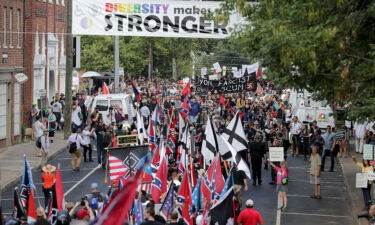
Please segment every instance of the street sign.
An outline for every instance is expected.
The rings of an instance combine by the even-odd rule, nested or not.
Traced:
[[[46,89],[41,89],[38,91],[39,97],[45,97],[47,94]]]
[[[17,73],[19,74],[15,74],[14,77],[17,82],[21,84],[27,81],[28,79],[27,75],[26,75],[23,73]]]

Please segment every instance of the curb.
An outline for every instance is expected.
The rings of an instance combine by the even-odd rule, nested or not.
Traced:
[[[13,186],[21,181],[22,175],[15,178],[8,183],[0,187],[0,193],[1,193],[7,189]],[[52,155],[47,156],[47,162],[48,162],[56,158],[58,154],[62,153],[65,149],[66,151],[66,146],[64,147],[62,147],[58,150],[51,154]],[[39,163],[39,165],[33,168],[32,167],[32,172],[34,172],[38,171],[41,167],[41,163]]]
[[[349,188],[349,184],[347,178],[345,174],[345,171],[344,166],[341,159],[339,157],[338,160],[340,164],[342,171],[344,179],[344,181],[347,191],[346,191],[350,199],[350,205],[352,209],[354,209],[354,205],[353,202],[354,202],[352,193]],[[357,221],[356,225],[368,225],[361,222],[357,217],[355,210],[350,210],[353,221]]]

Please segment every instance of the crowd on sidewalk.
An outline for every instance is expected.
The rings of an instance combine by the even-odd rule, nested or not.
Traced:
[[[72,132],[67,142],[71,160],[72,172],[79,172],[82,156],[85,163],[94,163],[92,156],[93,148],[97,153],[97,165],[108,170],[108,157],[105,148],[118,146],[116,137],[124,135],[138,135],[138,144],[149,144],[152,181],[148,189],[141,184],[134,195],[135,199],[127,209],[129,223],[138,224],[217,224],[264,224],[262,216],[253,208],[255,204],[251,199],[243,200],[243,193],[249,189],[248,180],[253,186],[262,185],[262,167],[270,170],[271,182],[283,205],[276,210],[287,211],[288,178],[287,155],[310,161],[309,179],[314,188],[311,198],[322,199],[321,188],[321,175],[326,169],[325,165],[326,157],[330,157],[330,165],[329,172],[335,172],[335,157],[348,157],[347,147],[349,138],[353,133],[356,139],[356,151],[362,154],[364,143],[375,145],[375,137],[372,123],[347,122],[336,126],[321,128],[316,121],[309,123],[293,115],[293,107],[289,104],[289,90],[277,91],[271,81],[259,78],[257,92],[229,93],[207,92],[205,96],[194,94],[194,85],[189,83],[184,84],[167,80],[123,80],[120,87],[121,91],[132,96],[133,100],[131,108],[134,123],[129,124],[120,103],[109,106],[106,115],[102,115],[99,107],[92,105],[96,96],[112,92],[110,86],[96,87],[79,91],[73,98],[72,123]],[[45,198],[45,209],[38,207],[36,224],[48,224],[53,220],[60,224],[85,224],[89,223],[106,224],[99,217],[113,213],[108,209],[113,202],[134,180],[120,176],[114,179],[107,194],[99,193],[97,183],[91,184],[91,192],[77,203],[69,202],[55,216],[49,215],[55,193],[56,178],[54,174],[55,167],[44,162],[42,175]],[[55,131],[63,126],[64,94],[53,100],[48,111],[39,110],[33,105],[31,117],[36,141],[36,153],[45,159]],[[284,160],[271,162],[268,156],[271,147],[283,147]],[[365,205],[371,211],[371,182],[369,186],[363,189]],[[233,210],[227,216],[222,207],[227,202],[228,196],[234,196]],[[356,163],[365,172],[373,169],[368,162]],[[27,224],[27,214],[18,213],[21,224]]]

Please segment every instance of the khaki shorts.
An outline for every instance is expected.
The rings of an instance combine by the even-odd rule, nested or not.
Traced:
[[[310,175],[310,184],[314,184],[315,185],[320,184],[320,177],[318,177],[315,175]]]

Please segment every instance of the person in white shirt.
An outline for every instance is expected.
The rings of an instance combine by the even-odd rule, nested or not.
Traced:
[[[92,153],[91,138],[95,129],[93,127],[91,131],[90,130],[90,125],[86,125],[84,130],[82,132],[82,143],[81,143],[84,150],[83,154],[84,158],[84,162],[89,162],[87,161],[93,162],[92,157]],[[87,160],[87,153],[88,151],[89,160]]]
[[[357,120],[354,125],[354,133],[356,140],[355,145],[357,154],[358,153],[363,153],[364,142],[364,138],[365,138],[367,122],[361,123],[360,124]]]
[[[41,165],[42,167],[46,165],[47,161],[48,152],[50,145],[50,141],[48,136],[49,132],[47,129],[45,129],[43,130],[43,134],[40,138],[41,148],[40,147],[42,157],[42,161]]]
[[[38,116],[36,117],[36,121],[33,125],[34,131],[34,135],[36,142],[36,153],[38,157],[40,157],[42,156],[41,151],[41,145],[40,138],[43,134],[43,130],[47,129],[46,128],[43,124],[42,122],[42,118]]]
[[[80,170],[80,165],[82,156],[81,151],[81,145],[83,142],[81,135],[81,130],[79,129],[73,129],[72,132],[73,132],[69,137],[67,141],[69,145],[68,148],[70,149],[71,144],[75,143],[76,144],[76,148],[74,151],[70,151],[71,157],[71,163],[72,171],[75,172],[73,171],[79,172]]]
[[[59,130],[62,126],[60,125],[60,121],[62,113],[62,104],[60,103],[58,98],[57,97],[52,105],[52,113],[55,115],[56,119],[57,130]]]
[[[290,125],[289,124],[290,130],[291,135],[292,133],[292,157],[293,157],[299,153],[299,140],[300,140],[299,136],[302,128],[302,124],[298,121],[298,117],[296,116],[294,116]]]
[[[73,104],[72,113],[72,130],[82,129],[82,119],[83,119],[81,110],[80,106],[79,106],[77,101],[76,100]]]

